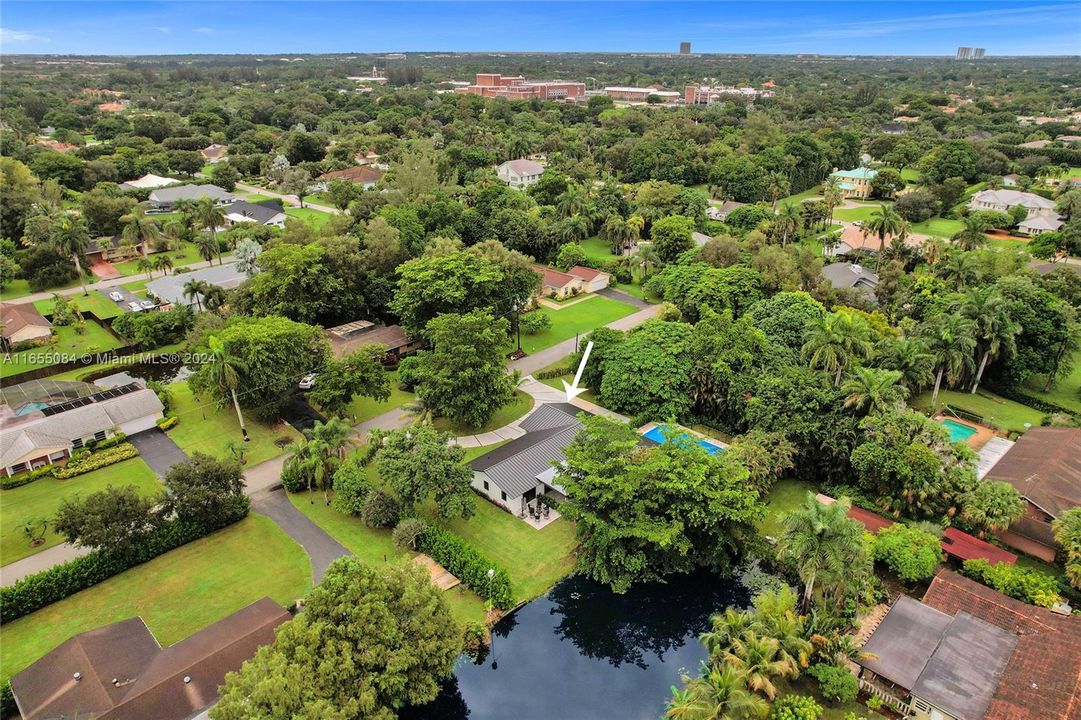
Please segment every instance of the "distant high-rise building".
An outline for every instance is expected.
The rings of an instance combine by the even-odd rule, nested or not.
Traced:
[[[686,41],[680,43],[680,48],[679,53],[682,55],[689,55],[691,52],[691,43]]]
[[[956,55],[956,59],[970,59],[972,56],[973,49],[968,47],[959,47]]]
[[[983,58],[985,54],[985,48],[974,48],[974,58],[979,59]]]

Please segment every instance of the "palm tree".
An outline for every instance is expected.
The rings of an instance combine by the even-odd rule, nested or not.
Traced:
[[[225,219],[224,211],[209,197],[204,197],[197,202],[195,209],[195,218],[199,225],[208,229],[213,242],[212,246],[221,264],[220,246],[217,240],[216,232],[218,227],[224,223]],[[202,252],[202,244],[199,248]]]
[[[748,690],[746,674],[729,664],[713,667],[703,666],[701,677],[685,678],[685,689],[675,691],[665,714],[665,718],[685,720],[747,720],[764,717],[770,708],[766,701]]]
[[[643,282],[649,278],[661,264],[662,262],[654,247],[650,244],[639,246],[633,257],[641,271],[641,281]]]
[[[959,292],[979,279],[980,271],[976,259],[966,252],[955,251],[948,254],[944,262],[939,266],[937,274],[944,280],[953,282],[954,289]]]
[[[161,249],[166,252],[170,252],[180,247],[180,244],[183,240],[185,235],[185,229],[182,221],[174,221],[164,225],[161,238]]]
[[[89,236],[86,225],[81,216],[65,214],[57,218],[56,222],[51,229],[51,242],[58,251],[71,256],[81,286],[85,295],[88,295],[83,271],[80,258],[84,255],[89,244]]]
[[[332,483],[334,472],[344,458],[345,449],[348,445],[348,437],[352,432],[352,427],[340,418],[332,417],[324,423],[317,421],[311,431],[312,456],[314,461],[312,477],[323,492],[325,504],[330,505],[329,493]]]
[[[582,215],[577,213],[561,221],[558,226],[558,232],[562,241],[577,243],[589,236],[589,221]]]
[[[173,260],[169,256],[167,253],[163,253],[156,256],[153,261],[153,265],[155,270],[163,271],[163,275],[167,275],[169,270],[171,270],[174,266]]]
[[[751,628],[753,619],[750,613],[738,610],[730,606],[722,613],[711,616],[712,629],[701,634],[699,639],[707,650],[711,658],[720,659],[735,640],[740,637]]]
[[[853,409],[860,414],[880,414],[898,405],[907,395],[907,390],[899,382],[902,376],[901,371],[876,369],[857,366],[851,372],[840,388],[845,395],[844,407]]]
[[[883,341],[880,347],[877,362],[884,369],[900,372],[900,383],[911,393],[915,393],[930,385],[934,379],[934,359],[927,349],[926,343],[920,338],[904,336]]]
[[[434,417],[434,411],[432,407],[417,395],[414,400],[402,406],[404,412],[402,417],[409,417],[412,424],[428,425],[432,424]]]
[[[802,609],[805,614],[810,608],[816,585],[842,585],[850,579],[853,573],[865,569],[867,560],[861,525],[846,516],[851,503],[844,497],[829,505],[820,502],[809,491],[801,505],[783,518],[784,529],[778,543],[780,556],[794,560],[804,586]]]
[[[210,235],[201,234],[196,241],[200,256],[206,261],[212,265],[212,260],[220,251],[218,244],[216,239]]]
[[[775,212],[778,199],[788,194],[790,187],[790,182],[788,176],[778,171],[773,171],[768,174],[767,179],[767,190],[771,198],[771,209]]]
[[[869,329],[863,320],[847,312],[834,312],[812,322],[807,334],[806,340],[801,350],[802,359],[812,367],[834,374],[834,385],[839,387],[844,371],[850,366],[869,357],[873,348],[869,336]]]
[[[129,214],[123,216],[120,220],[122,227],[121,235],[124,240],[134,246],[141,243],[144,247],[144,255],[151,243],[157,243],[161,237],[161,231],[159,227],[142,209],[137,207]]]
[[[190,300],[194,299],[200,312],[202,311],[202,296],[210,285],[205,281],[195,279],[191,279],[184,282],[183,289],[184,296]]]
[[[782,247],[786,245],[790,235],[794,235],[798,233],[802,225],[803,219],[801,208],[794,203],[790,202],[783,204],[775,222],[782,236]]]
[[[1015,348],[1015,339],[1022,328],[1011,318],[1009,307],[1004,299],[991,285],[969,290],[962,301],[949,305],[949,312],[958,312],[973,322],[977,347],[982,350],[974,381],[970,392],[974,394],[979,385],[988,362],[1004,351],[1008,354],[1012,354]]]
[[[977,215],[969,215],[963,219],[963,228],[954,234],[950,239],[962,250],[972,250],[985,244],[987,239],[984,233],[987,228],[987,223]]]
[[[832,226],[835,209],[843,202],[844,197],[837,178],[831,176],[823,183],[823,199],[827,209],[827,221]]]
[[[222,342],[212,335],[208,340],[209,350],[208,372],[211,383],[219,389],[230,393],[238,419],[244,440],[250,441],[238,399],[237,390],[242,378],[247,372],[247,365],[243,360],[229,353]]]
[[[751,630],[733,641],[730,650],[725,657],[725,662],[741,670],[746,674],[748,687],[753,691],[763,693],[771,700],[776,697],[777,689],[772,679],[779,676],[793,678],[799,675],[799,667],[786,658],[780,658],[780,643],[775,638],[760,636]]]
[[[622,255],[631,244],[636,233],[633,227],[625,220],[618,215],[613,213],[607,217],[602,228],[602,235],[609,241],[612,253],[616,255]]]
[[[565,191],[556,198],[556,210],[559,217],[565,219],[577,214],[581,213],[585,206],[586,201],[585,194],[581,187],[575,184],[570,184]]]
[[[216,285],[208,284],[203,291],[203,302],[208,311],[217,311],[225,305],[226,301],[226,291],[221,287]]]
[[[964,371],[971,369],[973,363],[972,359],[976,346],[976,341],[974,337],[975,325],[971,319],[949,312],[942,312],[925,323],[920,330],[921,337],[926,341],[929,352],[934,359],[934,364],[937,369],[932,397],[932,407],[935,406],[943,377],[952,386],[957,382]]]
[[[879,209],[873,211],[869,219],[860,229],[865,236],[872,235],[879,237],[879,250],[876,262],[876,268],[880,266],[886,245],[886,238],[900,234],[905,227],[905,220],[898,215],[891,206],[882,203]]]
[[[148,279],[152,279],[152,272],[154,269],[154,263],[150,260],[144,257],[136,263],[137,268],[140,272],[144,272],[148,275]]]

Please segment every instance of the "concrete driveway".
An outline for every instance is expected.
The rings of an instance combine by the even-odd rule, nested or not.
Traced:
[[[160,429],[155,428],[129,436],[128,440],[138,449],[140,456],[159,477],[164,477],[173,465],[187,461],[188,457],[180,447]]]

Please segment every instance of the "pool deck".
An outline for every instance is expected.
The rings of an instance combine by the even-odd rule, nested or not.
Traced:
[[[990,440],[997,435],[991,428],[971,422],[955,417],[942,414],[938,414],[933,419],[940,424],[945,420],[973,429],[975,433],[964,441],[973,449],[978,450],[984,446]]]
[[[678,424],[650,422],[638,428],[639,434],[644,435],[657,427],[666,426],[672,427],[689,436],[706,442],[724,450],[728,450],[731,446],[721,441],[707,436]]]

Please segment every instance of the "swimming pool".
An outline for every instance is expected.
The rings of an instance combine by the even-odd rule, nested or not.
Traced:
[[[940,424],[947,428],[950,434],[950,441],[966,441],[978,432],[976,428],[948,419],[940,420]]]
[[[677,430],[673,439],[677,441],[694,440],[710,454],[717,454],[723,452],[724,448],[708,440],[700,438],[695,438],[687,434]],[[666,429],[673,430],[667,426],[663,425],[656,425],[647,432],[643,434],[643,436],[659,444],[663,444],[666,438],[664,432]]]

